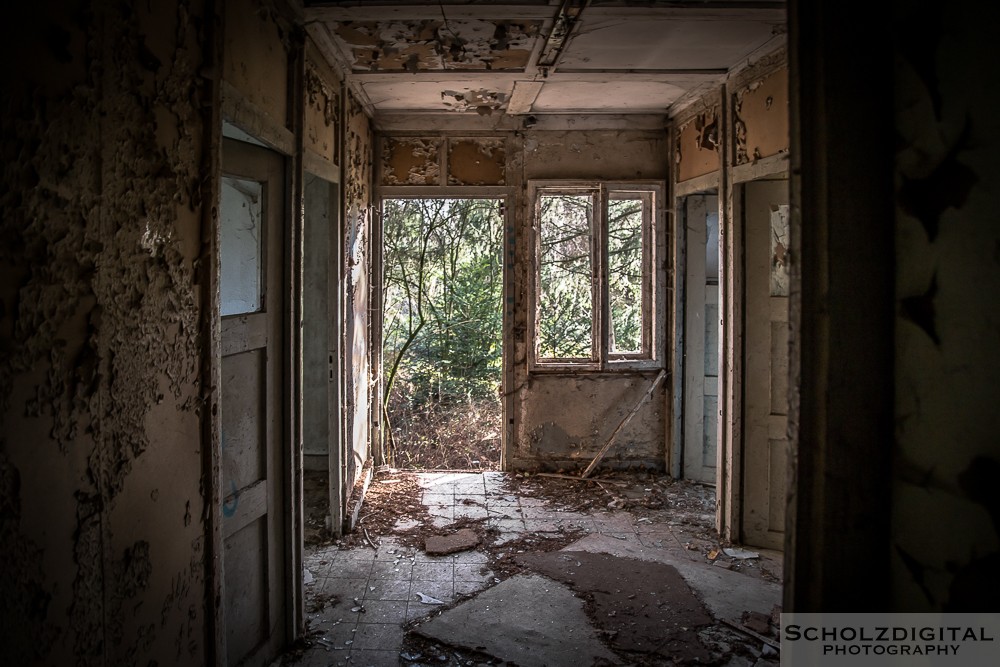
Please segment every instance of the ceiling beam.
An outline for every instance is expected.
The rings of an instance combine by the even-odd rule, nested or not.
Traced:
[[[307,7],[304,11],[306,20],[331,21],[339,22],[350,21],[437,20],[442,19],[442,11],[448,20],[477,19],[534,20],[552,19],[555,9],[551,6],[509,4],[499,5],[488,4],[478,5],[444,5],[444,10],[438,3],[425,3],[420,5],[367,5],[352,7]]]
[[[531,112],[532,105],[540,92],[544,83],[541,81],[528,81],[521,80],[515,81],[513,90],[507,106],[507,113],[511,115],[527,114]]]
[[[727,74],[727,69],[717,69],[695,70],[628,70],[558,71],[543,80],[554,82],[606,82],[610,80],[624,80],[636,82],[659,82],[684,85],[706,81],[714,81]],[[507,83],[517,80],[525,80],[524,74],[518,71],[480,70],[445,70],[413,73],[397,72],[354,72],[347,75],[347,79],[364,84],[448,82],[477,80],[486,83],[493,81]]]
[[[375,127],[381,132],[433,133],[517,131],[528,129],[541,131],[592,130],[664,130],[667,118],[665,113],[638,113],[634,114],[606,113],[594,114],[572,113],[519,116],[499,113],[484,117],[474,113],[449,113],[377,112],[374,118]]]

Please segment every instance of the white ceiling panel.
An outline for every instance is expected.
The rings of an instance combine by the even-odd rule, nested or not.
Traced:
[[[625,80],[602,82],[566,82],[548,81],[542,88],[532,107],[532,111],[542,113],[571,112],[591,112],[664,113],[669,106],[687,91],[683,88],[664,82],[637,82]]]
[[[726,69],[737,63],[771,38],[774,28],[770,23],[757,21],[702,20],[698,21],[670,20],[649,20],[635,21],[622,19],[591,22],[584,17],[581,25],[570,42],[558,64],[560,70],[679,70]]]

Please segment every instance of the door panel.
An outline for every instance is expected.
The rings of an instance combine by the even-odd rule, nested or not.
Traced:
[[[683,474],[685,478],[712,484],[716,483],[718,439],[718,334],[719,330],[718,287],[718,198],[713,195],[693,195],[685,198],[686,242],[684,368],[684,425]]]
[[[744,215],[745,229],[745,335],[744,339],[743,454],[744,468],[743,541],[750,545],[779,549],[783,547],[786,497],[788,375],[789,363],[788,285],[786,257],[788,225],[788,186],[785,180],[751,182],[745,185]]]
[[[227,140],[223,147],[223,181],[220,208],[220,271],[222,374],[221,396],[223,513],[223,590],[227,665],[263,665],[273,659],[285,642],[284,601],[285,581],[285,522],[283,516],[283,470],[281,384],[283,279],[282,258],[284,182],[282,157],[262,148]]]

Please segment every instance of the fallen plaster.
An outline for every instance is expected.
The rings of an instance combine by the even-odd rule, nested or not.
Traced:
[[[525,554],[517,560],[536,572],[570,586],[591,605],[589,617],[615,650],[657,656],[682,664],[711,662],[711,655],[698,636],[698,630],[712,623],[712,619],[675,567],[667,564],[613,555],[563,549],[558,552]]]
[[[709,609],[713,617],[739,623],[744,611],[754,611],[770,614],[775,605],[781,602],[782,591],[780,585],[679,556],[675,551],[645,546],[639,542],[628,539],[624,540],[602,534],[591,534],[567,546],[563,551],[579,551],[608,554],[673,565]]]
[[[539,575],[517,575],[481,593],[472,599],[415,628],[416,633],[442,642],[489,654],[510,663],[525,666],[593,665],[599,661],[614,664],[621,664],[614,654],[604,647],[589,624],[583,603],[569,587]]]

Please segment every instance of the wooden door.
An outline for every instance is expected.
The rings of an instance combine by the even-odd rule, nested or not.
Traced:
[[[227,665],[262,665],[272,661],[286,641],[285,605],[286,577],[284,498],[284,476],[282,391],[283,239],[284,178],[282,158],[269,150],[228,139],[224,144],[220,210],[220,285],[222,369],[221,403],[223,508],[223,590]]]
[[[712,484],[716,483],[718,440],[718,337],[720,325],[719,318],[718,197],[713,195],[692,195],[685,199],[686,243],[684,368],[684,407],[683,474],[685,478]]]
[[[788,375],[789,359],[788,289],[789,283],[786,252],[788,247],[788,180],[769,180],[746,183],[744,204],[745,240],[745,308],[743,422],[743,481],[744,495],[742,529],[743,541],[749,545],[779,549],[783,546],[786,499]]]

